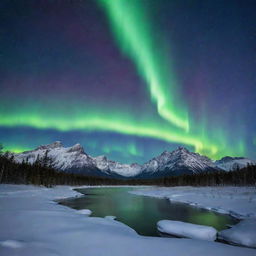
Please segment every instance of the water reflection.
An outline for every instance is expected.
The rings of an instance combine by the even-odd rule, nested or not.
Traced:
[[[189,206],[185,204],[177,203],[171,203],[166,199],[160,199],[135,195],[128,193],[128,191],[134,189],[130,187],[118,187],[116,188],[101,188],[79,189],[77,190],[86,195],[83,197],[63,200],[61,203],[75,209],[89,209],[93,211],[92,216],[103,217],[109,215],[116,216],[118,220],[128,225],[137,231],[140,235],[155,236],[159,236],[156,227],[156,222],[162,219],[178,220],[192,223],[212,226],[219,230],[225,229],[227,224],[233,225],[238,221],[226,215],[219,214],[205,210]]]

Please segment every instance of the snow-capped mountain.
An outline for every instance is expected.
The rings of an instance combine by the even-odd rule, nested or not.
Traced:
[[[83,147],[79,144],[75,144],[74,146],[65,148],[60,141],[58,141],[51,144],[40,146],[34,150],[16,154],[14,154],[14,160],[20,163],[23,161],[33,163],[38,159],[43,159],[47,151],[47,156],[51,159],[52,165],[57,169],[62,170],[67,172],[80,173],[91,175],[100,175],[106,176],[113,175],[129,177],[132,176],[136,176],[141,170],[141,166],[137,164],[121,164],[121,163],[109,160],[104,156],[92,157],[85,153]]]
[[[26,162],[33,163],[39,159],[43,159],[46,155],[51,161],[51,165],[58,169],[66,172],[79,173],[89,175],[121,177],[135,177],[140,178],[153,177],[157,177],[169,175],[174,175],[198,173],[206,171],[214,171],[222,169],[227,171],[235,169],[237,167],[243,167],[248,164],[256,164],[256,161],[245,158],[229,157],[225,157],[220,160],[214,162],[210,159],[197,153],[190,152],[185,147],[180,147],[171,152],[165,151],[160,155],[154,158],[142,165],[136,163],[130,164],[123,164],[115,161],[109,160],[104,156],[93,157],[85,153],[84,149],[79,143],[71,147],[64,147],[61,142],[58,141],[51,144],[40,146],[34,150],[21,153],[13,154],[14,160],[20,163],[24,161]]]
[[[123,164],[115,161],[109,160],[105,157],[107,156],[100,156],[93,158],[95,164],[97,168],[106,173],[115,174],[127,177],[130,177],[135,176],[141,172],[141,166],[135,163],[131,164]]]
[[[150,175],[159,174],[157,175],[170,174],[176,175],[182,174],[197,173],[207,171],[213,171],[217,169],[212,160],[205,156],[199,155],[201,154],[191,152],[187,150],[187,149],[183,147],[179,147],[179,148],[171,152],[165,151],[160,155],[152,159],[143,165],[142,172],[141,174]]]
[[[53,166],[57,169],[68,171],[72,169],[78,170],[83,168],[84,169],[95,169],[95,165],[93,160],[90,156],[85,153],[83,148],[80,144],[76,144],[73,146],[67,148],[63,147],[62,143],[58,141],[51,144],[40,146],[34,150],[30,151],[26,151],[18,154],[14,154],[14,158],[16,161],[21,163],[23,161],[33,163],[38,159],[43,159],[47,151],[47,155],[51,160]]]
[[[255,165],[256,163],[256,161],[247,158],[241,157],[232,157],[226,156],[221,159],[216,161],[215,164],[215,165],[221,169],[225,170],[226,171],[230,171],[238,169],[236,168],[241,168],[245,167],[249,164],[250,165]]]

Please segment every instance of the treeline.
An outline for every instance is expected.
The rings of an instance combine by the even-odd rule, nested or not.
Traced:
[[[241,186],[251,186],[256,185],[256,166],[248,165],[247,167],[228,172],[222,171],[210,172],[206,172],[198,174],[176,176],[172,176],[155,179],[126,179],[106,178],[93,176],[89,176],[67,173],[54,169],[51,161],[46,154],[42,159],[36,159],[35,163],[31,164],[26,161],[20,163],[16,163],[12,155],[7,153],[0,155],[0,183],[25,184],[43,185],[48,187],[56,185],[70,185],[74,186],[79,185],[148,185],[171,186],[220,186],[224,185]]]
[[[166,177],[161,180],[160,184],[164,186],[256,186],[256,165],[247,165],[247,167],[242,168],[227,172],[227,171],[206,172],[197,174],[177,176],[173,177]]]
[[[50,187],[56,185],[99,185],[106,184],[110,185],[127,184],[125,181],[106,178],[97,177],[93,177],[63,172],[64,171],[59,171],[53,168],[48,160],[47,155],[42,159],[36,159],[35,163],[31,164],[26,161],[19,163],[15,162],[13,156],[7,153],[0,155],[0,183],[23,184],[44,185],[42,186]]]

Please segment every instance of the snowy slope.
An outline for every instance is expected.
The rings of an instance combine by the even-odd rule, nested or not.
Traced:
[[[254,165],[256,164],[256,161],[247,158],[241,157],[232,157],[226,156],[219,160],[218,159],[215,163],[218,168],[228,171],[236,170],[237,168],[241,168],[245,167],[249,164]]]

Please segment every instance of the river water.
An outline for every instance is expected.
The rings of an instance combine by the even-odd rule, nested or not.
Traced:
[[[76,190],[85,195],[81,197],[63,200],[59,203],[78,210],[83,209],[89,209],[93,212],[91,216],[100,217],[104,217],[109,215],[117,217],[117,220],[126,224],[135,230],[141,235],[150,236],[161,236],[157,231],[156,224],[159,220],[165,219],[172,220],[176,220],[198,224],[212,226],[219,230],[226,229],[228,225],[235,225],[238,221],[230,216],[221,214],[179,203],[172,203],[167,199],[161,199],[137,195],[129,193],[129,191],[139,188],[127,187],[103,187],[99,188],[92,188],[78,189]]]

